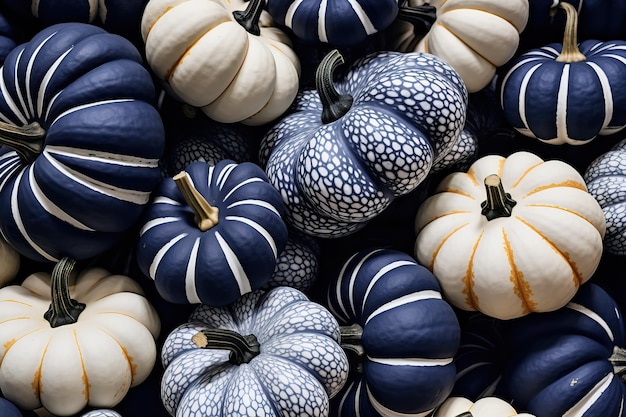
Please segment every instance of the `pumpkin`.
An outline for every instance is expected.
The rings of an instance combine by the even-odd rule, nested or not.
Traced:
[[[156,340],[160,330],[160,322],[156,312],[141,292],[139,285],[129,277],[122,275],[111,275],[103,268],[90,268],[80,271],[74,269],[76,262],[67,257],[56,263],[51,273],[40,272],[29,275],[20,285],[10,285],[0,290],[0,389],[5,397],[23,409],[34,410],[42,406],[54,415],[65,416],[76,414],[87,406],[110,407],[118,403],[131,387],[141,383],[151,372],[156,360]]]
[[[0,145],[0,166],[0,231],[9,244],[24,256],[39,262],[54,262],[66,256],[81,260],[92,257],[114,246],[138,220],[160,178],[158,163],[164,149],[164,129],[158,112],[154,106],[155,90],[151,76],[143,65],[140,53],[128,40],[92,25],[81,23],[62,23],[43,30],[28,42],[12,50],[3,65],[1,75],[4,88],[0,97]]]
[[[388,27],[396,18],[399,7],[398,0],[359,0],[355,1],[345,0],[333,0],[322,2],[311,2],[291,0],[268,0],[266,8],[277,24],[288,27],[294,35],[308,43],[325,43],[342,48],[354,46],[366,40],[372,35]]]
[[[286,207],[286,221],[296,229],[316,237],[341,237],[355,232],[386,209],[395,197],[411,193],[426,177],[434,163],[438,163],[453,147],[464,126],[467,97],[465,86],[454,70],[435,56],[417,53],[377,52],[364,56],[352,64],[338,83],[333,82],[335,71],[343,62],[343,56],[335,49],[324,58],[317,71],[316,90],[305,90],[300,93],[289,114],[269,129],[260,142],[259,160],[274,187],[280,190]]]
[[[626,215],[625,210],[626,200],[624,196],[626,185],[624,178],[626,167],[624,152],[626,152],[626,138],[615,145],[608,151],[600,155],[589,164],[584,173],[584,179],[590,194],[594,196],[602,208],[607,224],[603,242],[605,251],[611,254],[622,256],[626,255]]]
[[[192,106],[199,107],[213,120],[225,123],[239,122],[249,125],[261,125],[271,122],[285,112],[295,97],[299,87],[300,63],[291,46],[291,40],[281,29],[277,28],[263,7],[265,0],[234,0],[226,2],[213,0],[150,0],[146,6],[141,20],[141,33],[145,44],[146,60],[158,78],[166,82],[176,96]]]
[[[20,254],[1,237],[0,238],[0,288],[13,280],[18,274],[21,264],[21,259]]]
[[[319,244],[315,238],[293,229],[289,229],[288,239],[285,248],[280,254],[277,260],[274,272],[267,286],[271,288],[279,286],[287,286],[295,288],[305,293],[307,293],[316,282],[319,274],[320,252]]]
[[[137,244],[137,264],[143,273],[153,279],[159,293],[164,299],[173,303],[202,303],[212,305],[226,305],[232,303],[248,292],[261,288],[271,279],[279,254],[284,250],[288,237],[287,227],[282,217],[284,211],[280,194],[268,181],[266,175],[259,166],[250,162],[236,163],[230,160],[222,160],[214,166],[197,160],[174,177],[163,180],[145,214]]]
[[[424,52],[433,54],[449,64],[458,72],[465,83],[469,92],[476,92],[487,86],[494,77],[497,69],[507,63],[515,54],[519,45],[520,35],[527,22],[529,9],[528,0],[509,0],[505,1],[495,0],[409,0],[401,7],[397,21],[390,27],[389,48],[403,52]],[[425,35],[417,36],[414,29],[421,33],[424,8],[436,8],[436,20]]]
[[[577,26],[578,14],[570,3],[562,2],[558,5],[567,12],[567,23],[562,43],[554,43],[525,52],[510,62],[506,70],[498,80],[500,102],[507,120],[521,134],[550,144],[559,145],[563,144],[578,145],[586,144],[600,135],[610,135],[626,127],[626,94],[623,87],[626,74],[626,41],[619,40],[611,41],[586,40],[577,44]]]
[[[0,415],[3,417],[22,417],[22,413],[20,411],[13,403],[9,401],[4,398],[0,397]]]
[[[453,396],[448,398],[436,411],[432,417],[512,417],[516,416],[521,417],[536,417],[527,413],[518,413],[512,405],[500,398],[492,396],[484,397],[479,399],[474,402],[466,398]]]
[[[92,410],[82,415],[81,417],[121,417],[121,415],[115,411],[114,410],[106,409],[98,409],[96,410]]]
[[[420,206],[415,218],[415,255],[418,261],[430,269],[439,281],[446,299],[461,310],[478,311],[498,319],[510,319],[534,312],[551,311],[564,306],[574,296],[580,285],[590,279],[599,264],[603,251],[602,240],[607,227],[601,207],[592,195],[588,192],[582,177],[572,166],[559,160],[544,160],[531,152],[519,151],[507,156],[487,155],[475,161],[467,172],[456,172],[448,175],[439,183],[434,193]]]
[[[590,282],[583,286],[569,304],[554,312],[538,313],[505,323],[504,335],[506,343],[505,347],[510,354],[501,382],[505,398],[510,398],[516,406],[540,417],[579,415],[592,416],[617,416],[622,415],[626,392],[626,387],[620,377],[623,371],[625,338],[623,319],[619,308],[610,295],[598,285]]]
[[[337,275],[329,281],[327,292],[327,304],[341,325],[341,344],[349,354],[352,373],[345,389],[333,399],[335,415],[348,417],[357,415],[378,416],[426,416],[447,398],[454,384],[455,372],[453,357],[459,347],[460,327],[453,309],[441,296],[439,285],[433,274],[405,253],[391,249],[372,248],[357,252],[346,261]]]
[[[161,393],[164,406],[172,416],[209,415],[250,415],[279,416],[290,415],[329,416],[329,399],[337,393],[345,383],[348,371],[347,357],[339,344],[339,326],[328,310],[321,305],[311,301],[300,291],[287,287],[277,287],[268,291],[260,290],[246,294],[230,307],[211,307],[201,304],[190,316],[189,321],[173,330],[164,341],[161,358],[164,368]]]

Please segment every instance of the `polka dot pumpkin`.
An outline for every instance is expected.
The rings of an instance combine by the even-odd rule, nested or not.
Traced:
[[[339,325],[330,312],[321,305],[311,301],[301,291],[288,287],[278,287],[268,291],[261,290],[246,294],[236,303],[227,307],[210,307],[202,304],[192,313],[188,322],[175,328],[164,341],[161,358],[165,369],[161,387],[161,397],[166,410],[172,415],[195,417],[225,415],[269,416],[303,415],[317,417],[329,415],[329,400],[341,389],[347,380],[348,360],[339,343]],[[238,346],[248,353],[256,351],[244,360],[222,347],[208,343],[200,335],[210,332],[220,335],[220,331],[240,338]]]
[[[260,162],[265,168],[271,183],[281,191],[287,210],[287,220],[294,228],[317,237],[338,237],[350,234],[360,229],[370,220],[386,209],[395,197],[411,192],[425,179],[434,164],[444,158],[456,142],[464,126],[468,97],[466,88],[455,70],[433,55],[417,53],[374,52],[355,61],[341,77],[333,77],[335,67],[323,74],[325,60],[321,62],[317,75],[317,89],[303,91],[297,97],[289,113],[269,130],[262,138],[259,155]],[[329,121],[321,120],[328,104],[324,100],[328,97],[350,98],[349,108],[344,114]],[[340,79],[333,85],[333,78]]]

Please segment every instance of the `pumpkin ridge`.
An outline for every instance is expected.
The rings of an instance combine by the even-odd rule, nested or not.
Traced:
[[[40,402],[40,396],[42,391],[41,370],[42,372],[43,363],[48,347],[50,343],[50,338],[49,338],[44,349],[43,349],[40,362],[38,367],[36,371],[31,385],[35,396]]]
[[[549,189],[563,187],[568,187],[572,188],[579,189],[586,192],[588,191],[585,185],[577,181],[573,180],[567,180],[560,183],[555,183],[538,187],[532,190],[526,194],[523,198],[528,197],[536,193]],[[532,204],[535,205],[540,205],[538,204]]]
[[[527,314],[535,310],[537,306],[536,302],[532,300],[532,291],[528,282],[523,279],[523,274],[515,265],[513,252],[504,226],[502,229],[502,235],[504,243],[504,249],[510,266],[512,271],[509,278],[514,286],[513,292],[517,295],[521,302],[523,314]]]
[[[494,63],[490,61],[485,57],[473,48],[471,46],[455,33],[452,31],[447,27],[439,22],[435,23],[449,33],[454,36],[457,40],[465,46],[472,52],[476,55],[483,59],[484,61],[489,63],[494,66],[497,67]]]
[[[81,347],[78,338],[76,329],[72,330],[78,353],[82,371],[82,379],[84,388],[82,392],[87,403],[89,400],[89,390],[90,386],[89,382],[89,378],[87,374],[84,361]],[[43,356],[41,357],[45,356],[45,352]]]
[[[127,350],[123,344],[112,334],[105,329],[99,326],[94,327],[104,334],[108,336],[115,341],[115,342],[121,349],[122,353],[126,359],[129,365],[129,369],[131,374],[131,385],[133,380],[135,382],[136,372],[138,365],[134,363],[133,358],[129,355]],[[144,325],[135,319],[139,323],[140,327]],[[133,318],[126,314],[121,314],[128,317]]]
[[[247,365],[250,369],[252,375],[253,374],[257,382],[258,386],[268,400],[268,403],[272,408],[274,415],[278,416],[281,415],[281,407],[277,404],[264,384],[263,384],[258,376],[258,373],[253,364],[255,362],[251,362]],[[224,393],[228,392],[224,389]],[[261,353],[264,355],[266,353]]]
[[[469,224],[470,223],[466,223],[462,225],[461,225],[453,230],[441,240],[440,244],[438,245],[431,258],[431,260],[428,267],[431,271],[433,271],[435,262],[439,252],[448,240],[451,237],[457,232],[461,229],[468,226]],[[479,240],[480,242],[480,236],[477,241],[477,244]],[[473,255],[472,253],[472,257],[473,259]],[[470,262],[471,264],[471,259]]]
[[[471,253],[470,258],[468,261],[466,275],[460,279],[463,282],[464,286],[462,293],[466,295],[466,304],[476,311],[480,311],[479,306],[479,301],[473,289],[475,283],[473,279],[473,262],[478,246],[481,241],[484,234],[483,230],[476,240]],[[457,230],[461,228],[457,228],[453,233]],[[439,251],[439,247],[437,251]]]
[[[541,165],[545,162],[541,161],[527,168],[524,172],[519,175],[517,181],[510,185],[510,188],[516,188],[520,183],[532,170]],[[529,193],[525,196],[527,196],[531,194],[536,191],[534,190]],[[502,177],[501,173],[503,169],[500,169],[500,175],[498,176]]]

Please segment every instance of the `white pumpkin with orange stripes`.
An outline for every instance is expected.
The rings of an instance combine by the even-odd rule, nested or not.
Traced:
[[[545,161],[533,153],[518,151],[508,156],[488,155],[476,160],[466,172],[451,173],[439,183],[434,193],[420,207],[416,215],[415,226],[416,234],[415,255],[419,262],[429,268],[440,282],[445,297],[459,309],[477,311],[499,319],[517,318],[532,312],[552,311],[564,306],[576,293],[580,285],[590,279],[598,266],[602,255],[606,221],[599,204],[589,192],[582,177],[576,169],[563,161],[553,160]]]

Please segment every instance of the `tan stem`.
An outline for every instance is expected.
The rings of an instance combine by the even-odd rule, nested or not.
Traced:
[[[219,212],[218,208],[211,206],[210,204],[194,186],[187,172],[183,171],[173,177],[174,181],[181,192],[186,202],[193,210],[195,215],[194,220],[201,231],[207,231],[218,223],[218,216]]]
[[[578,27],[578,13],[575,7],[571,4],[565,1],[561,1],[558,6],[566,12],[566,22],[565,26],[562,50],[558,57],[556,59],[557,62],[571,63],[585,61],[586,59],[585,55],[581,53],[578,47],[577,35]]]

